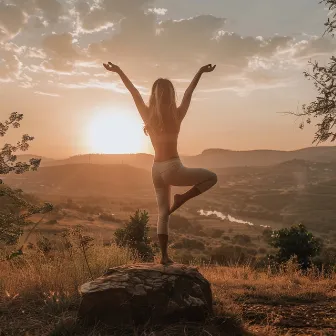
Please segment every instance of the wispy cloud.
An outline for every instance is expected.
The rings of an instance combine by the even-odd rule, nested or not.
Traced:
[[[33,93],[46,96],[55,97],[60,97],[60,95],[55,93],[49,93],[40,91],[36,91]]]
[[[168,10],[165,8],[152,8],[148,9],[148,12],[157,14],[158,15],[162,16],[166,15],[166,14]]]

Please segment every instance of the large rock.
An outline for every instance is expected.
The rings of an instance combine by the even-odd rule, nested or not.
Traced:
[[[201,321],[213,313],[212,308],[212,294],[209,282],[198,272],[197,268],[178,264],[163,266],[159,264],[132,264],[109,269],[104,275],[93,281],[83,284],[80,288],[82,299],[79,311],[79,317],[90,323],[100,321],[111,326],[130,324],[143,324],[149,322],[155,324],[161,324],[175,322],[182,320],[193,321]]]

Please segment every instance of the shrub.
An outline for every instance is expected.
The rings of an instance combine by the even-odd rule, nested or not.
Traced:
[[[192,227],[192,225],[188,219],[184,217],[177,215],[172,215],[170,219],[169,225],[170,229],[175,230],[182,232],[189,232]]]
[[[209,230],[210,232],[210,237],[213,238],[219,238],[223,235],[224,231],[220,229],[213,229],[215,228]]]
[[[293,257],[297,257],[298,262],[303,269],[309,267],[311,258],[312,258],[318,255],[322,247],[322,242],[314,237],[312,233],[307,231],[306,227],[300,223],[299,225],[288,228],[273,231],[270,242],[270,246],[277,248],[278,250],[277,254],[274,256],[275,260],[281,263],[287,262],[289,260]]]
[[[144,261],[153,261],[155,253],[154,248],[151,243],[151,239],[148,235],[149,228],[148,225],[149,217],[147,212],[143,211],[137,210],[134,215],[135,216],[130,216],[130,221],[126,224],[124,228],[117,229],[114,234],[116,244],[120,247],[127,247],[137,253],[140,258]]]
[[[244,245],[242,246],[247,245],[251,243],[251,237],[247,235],[243,234],[237,234],[239,235],[235,235],[232,239],[232,242],[233,244]]]
[[[205,248],[205,247],[204,243],[198,240],[192,239],[184,238],[179,241],[173,244],[172,247],[172,248],[179,249],[185,248],[186,249],[191,249],[204,250]]]
[[[41,252],[45,254],[49,253],[52,249],[52,244],[50,240],[46,237],[42,235],[43,236],[39,236],[37,239],[36,245]]]

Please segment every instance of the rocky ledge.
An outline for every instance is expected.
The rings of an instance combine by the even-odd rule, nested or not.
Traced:
[[[159,324],[171,323],[181,321],[202,321],[212,314],[212,295],[210,283],[198,272],[197,268],[179,264],[164,266],[160,264],[130,264],[109,269],[103,276],[82,285],[79,290],[82,298],[78,316],[90,324],[100,321],[110,326],[129,324],[136,325],[148,323]]]

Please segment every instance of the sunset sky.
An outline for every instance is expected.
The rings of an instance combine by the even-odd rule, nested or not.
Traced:
[[[289,150],[310,146],[314,135],[314,126],[301,131],[298,127],[300,119],[276,113],[283,111],[296,111],[299,106],[314,99],[316,94],[313,84],[304,78],[303,73],[310,59],[325,63],[336,49],[335,42],[330,38],[321,38],[328,12],[318,0],[161,0],[155,1],[137,0],[0,0],[0,122],[14,110],[25,114],[21,129],[12,131],[3,141],[14,141],[24,132],[36,137],[30,152],[35,154],[58,158],[89,152],[118,153],[129,152],[151,152],[152,148],[142,131],[142,123],[131,98],[116,75],[105,70],[101,63],[110,61],[119,65],[141,91],[147,103],[152,82],[159,77],[169,77],[176,86],[179,99],[200,66],[210,63],[217,64],[216,71],[203,77],[197,89],[189,112],[181,131],[179,149],[182,154],[197,154],[207,148],[221,148],[237,150],[256,149],[274,149]]]

